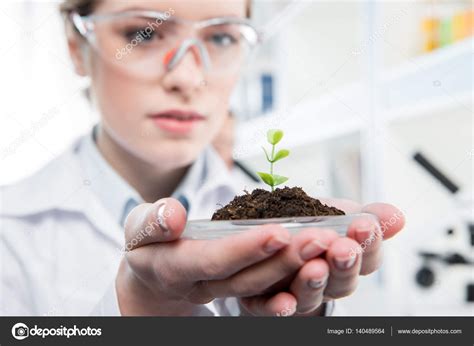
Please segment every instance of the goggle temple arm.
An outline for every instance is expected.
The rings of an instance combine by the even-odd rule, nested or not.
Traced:
[[[88,31],[89,31],[84,20],[83,19],[77,12],[72,12],[70,15],[71,22],[72,22],[74,26],[82,36],[86,37],[88,35]]]
[[[73,25],[82,37],[83,37],[90,43],[88,44],[94,45],[96,44],[95,40],[96,40],[94,33],[94,26],[93,22],[89,20],[89,17],[85,16],[80,16],[77,12],[73,12],[70,14],[70,18]]]

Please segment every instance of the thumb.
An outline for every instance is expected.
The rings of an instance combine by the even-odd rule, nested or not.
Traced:
[[[151,243],[172,241],[177,239],[181,236],[186,224],[186,210],[175,198],[164,198],[152,203],[146,203],[139,205],[133,209],[127,217],[125,223],[125,250],[129,251]]]

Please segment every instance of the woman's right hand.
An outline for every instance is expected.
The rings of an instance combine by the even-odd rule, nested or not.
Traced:
[[[338,237],[335,232],[328,230],[306,230],[292,237],[286,229],[277,225],[267,225],[255,228],[251,231],[214,240],[196,240],[180,238],[186,223],[186,213],[184,208],[176,199],[166,198],[153,203],[142,204],[133,209],[127,219],[125,227],[126,254],[121,263],[116,281],[116,287],[121,315],[188,316],[194,314],[199,305],[207,303],[218,297],[245,297],[258,295],[282,280],[296,273],[307,261],[324,253],[328,245]],[[265,261],[279,252],[278,261]],[[303,250],[308,243],[312,244],[310,253]]]

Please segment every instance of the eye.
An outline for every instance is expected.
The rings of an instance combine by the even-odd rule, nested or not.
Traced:
[[[134,28],[128,29],[123,31],[123,35],[126,40],[128,41],[137,40],[143,43],[151,42],[155,39],[161,39],[164,37],[156,30],[150,30],[150,27],[143,27],[139,28]]]
[[[238,41],[239,40],[232,35],[228,33],[215,33],[211,35],[210,35],[207,40],[220,47],[226,47],[237,43]]]

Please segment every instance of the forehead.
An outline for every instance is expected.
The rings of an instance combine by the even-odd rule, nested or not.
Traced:
[[[174,10],[174,14],[182,18],[197,20],[215,17],[228,16],[234,16],[245,17],[247,4],[248,0],[162,0],[101,0],[98,5],[95,12],[99,13],[116,12],[124,11],[134,9],[165,11]]]

